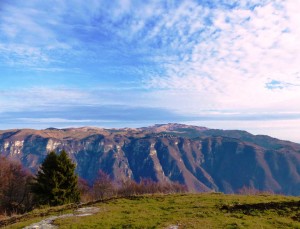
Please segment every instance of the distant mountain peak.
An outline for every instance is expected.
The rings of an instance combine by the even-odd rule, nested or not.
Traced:
[[[25,129],[0,131],[0,154],[20,161],[26,167],[35,172],[49,151],[66,150],[77,164],[77,171],[80,176],[90,181],[94,179],[100,169],[119,181],[130,179],[138,181],[142,178],[163,182],[177,181],[188,186],[191,191],[207,191],[214,190],[229,193],[235,192],[244,187],[295,195],[300,195],[300,175],[299,171],[300,157],[300,145],[292,142],[284,141],[267,136],[253,135],[245,131],[233,130],[220,130],[175,123],[168,123],[140,128],[116,128],[108,129],[93,127],[68,128],[64,129],[50,128],[43,130]]]
[[[184,129],[192,129],[200,131],[208,130],[208,128],[204,127],[194,126],[185,124],[173,123],[169,123],[165,124],[156,124],[152,126],[140,128],[141,129],[151,131],[156,133],[170,131],[180,131]]]

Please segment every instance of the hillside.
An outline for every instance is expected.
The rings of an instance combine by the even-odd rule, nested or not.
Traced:
[[[34,130],[26,129],[0,131],[0,154],[18,160],[34,173],[49,151],[65,149],[76,163],[78,175],[92,182],[100,168],[117,181],[132,179],[139,181],[143,178],[149,178],[155,181],[163,182],[176,181],[186,185],[190,191],[219,191],[227,193],[234,193],[245,187],[252,189],[260,190],[291,195],[300,195],[300,145],[294,143],[260,135],[256,136],[244,131],[235,131],[217,130],[201,127],[178,124],[163,124],[150,127],[136,128],[107,129],[87,127],[79,128]]]
[[[58,207],[50,209],[42,209],[28,214],[21,219],[21,222],[5,227],[11,229],[24,227],[40,221],[43,219],[49,219],[49,214],[54,216],[68,214],[69,216],[56,219],[51,223],[61,228],[163,228],[167,229],[188,228],[290,228],[300,228],[300,209],[299,198],[267,195],[248,196],[240,195],[226,195],[215,193],[210,194],[183,194],[140,196],[134,196],[127,198],[120,198],[85,206],[91,208],[99,210],[93,215],[83,217],[71,215],[69,215],[77,209],[70,209],[62,207]]]

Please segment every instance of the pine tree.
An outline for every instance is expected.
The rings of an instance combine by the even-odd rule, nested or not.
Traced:
[[[50,152],[47,156],[42,164],[38,173],[36,177],[36,182],[33,184],[32,189],[33,192],[36,196],[37,202],[40,204],[48,204],[53,206],[58,205],[79,201],[79,192],[77,188],[77,177],[75,174],[75,166],[67,155],[65,151],[62,151],[59,156],[54,152]]]
[[[63,150],[58,157],[59,162],[58,171],[60,178],[61,178],[59,188],[60,186],[60,193],[61,193],[60,197],[64,204],[65,203],[78,202],[80,199],[80,194],[78,188],[78,178],[76,174],[75,173],[75,165],[68,156],[66,152]]]
[[[36,177],[36,183],[33,184],[32,190],[33,192],[36,196],[37,201],[41,204],[45,204],[56,205],[54,202],[55,197],[57,188],[58,187],[57,174],[58,167],[59,161],[58,163],[58,158],[55,152],[50,152],[46,157],[41,166]]]

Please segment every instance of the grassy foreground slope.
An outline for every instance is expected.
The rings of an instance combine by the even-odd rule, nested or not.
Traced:
[[[172,225],[179,225],[179,228],[281,228],[300,228],[300,198],[271,195],[257,195],[253,196],[239,195],[207,194],[175,194],[171,195],[136,196],[129,198],[124,198],[116,199],[102,203],[98,203],[93,205],[100,209],[99,213],[91,216],[81,217],[75,217],[59,219],[54,222],[60,228],[167,228]],[[29,222],[24,222],[13,225],[6,228],[19,228],[34,221],[32,218]],[[40,221],[40,218],[35,220]]]

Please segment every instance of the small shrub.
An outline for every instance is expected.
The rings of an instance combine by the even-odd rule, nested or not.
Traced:
[[[131,180],[124,182],[120,188],[118,190],[118,195],[121,196],[129,196],[145,194],[166,193],[164,194],[171,193],[182,193],[187,192],[187,187],[178,183],[165,183],[156,182],[152,180],[148,179],[143,179],[139,182],[141,183],[135,183],[137,182]]]
[[[94,182],[91,189],[91,195],[94,200],[102,200],[114,196],[115,192],[115,188],[112,180],[109,176],[109,175],[100,170],[98,173],[98,176]]]

